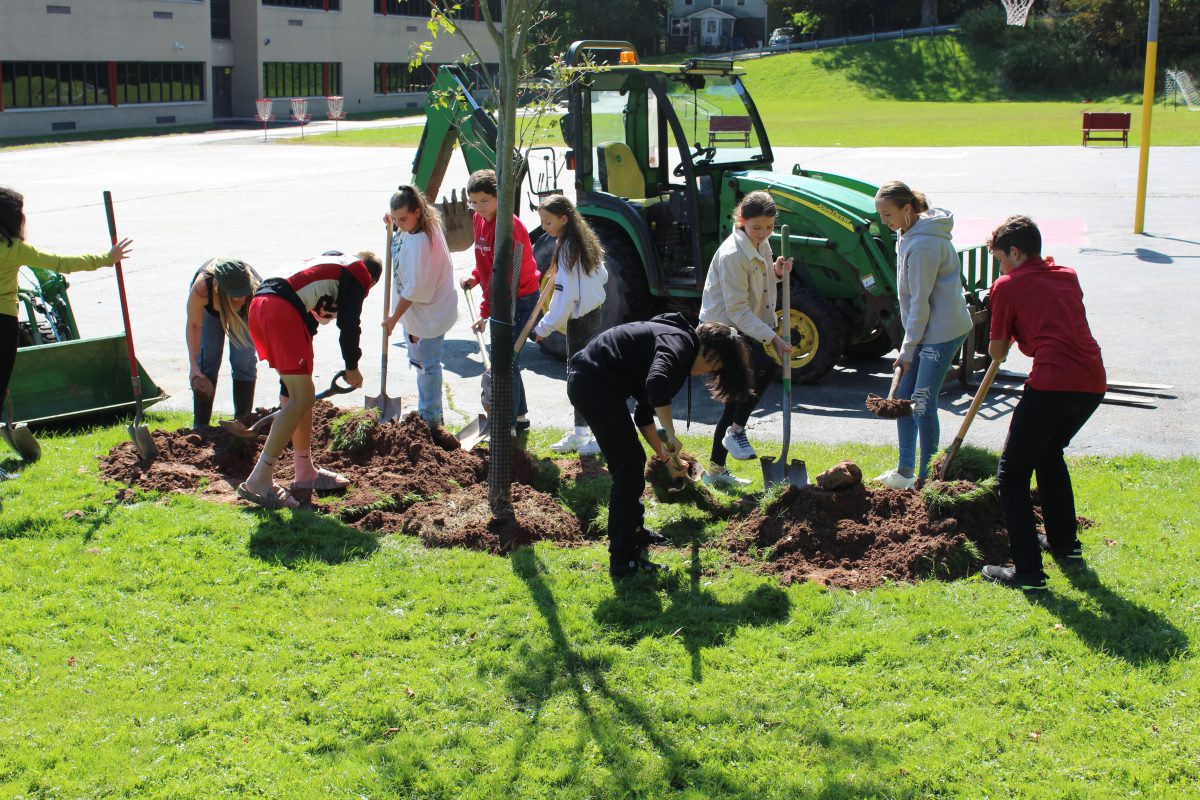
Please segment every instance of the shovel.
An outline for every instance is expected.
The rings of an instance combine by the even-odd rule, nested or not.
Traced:
[[[888,395],[885,399],[872,393],[868,394],[865,405],[870,412],[883,419],[896,419],[912,415],[912,400],[896,400],[895,396],[902,374],[901,367],[896,367]]]
[[[703,466],[697,461],[685,462],[676,454],[670,454],[671,462],[676,469],[684,472],[685,474],[674,479],[671,485],[667,487],[666,492],[676,494],[683,492],[693,484],[701,480],[705,473]],[[667,433],[664,428],[660,428],[656,430],[661,441],[667,443]]]
[[[254,440],[261,436],[266,428],[282,411],[284,407],[280,406],[266,416],[262,417],[251,426],[247,426],[236,419],[219,421],[220,427],[229,433],[243,439]],[[318,401],[333,395],[338,395],[353,392],[355,388],[347,384],[339,384],[339,380],[344,377],[346,371],[340,371],[332,378],[329,388],[315,395],[314,400]]]
[[[115,262],[115,267],[125,334],[126,347],[130,365],[131,382],[135,406],[135,414],[132,424],[126,428],[130,437],[143,460],[151,462],[157,458],[158,452],[148,428],[143,425],[143,399],[139,366],[135,354],[121,260]],[[112,244],[117,246],[118,240],[111,192],[104,190],[103,197]]]
[[[387,329],[382,329],[381,382],[379,395],[374,397],[365,397],[364,407],[368,409],[377,409],[381,423],[393,422],[399,419],[401,414],[401,398],[388,398],[387,391],[388,350],[389,335]],[[394,235],[393,223],[389,221],[387,240],[384,294],[384,319],[386,322],[391,296],[391,285],[393,266],[392,244]]]
[[[6,393],[5,398],[5,422],[0,428],[0,433],[7,442],[21,457],[26,463],[35,463],[40,457],[41,451],[38,443],[24,423],[13,423],[14,413],[10,394]]]
[[[945,480],[954,459],[977,412],[988,392],[998,372],[1001,362],[993,359],[979,386],[974,399],[965,417],[955,438],[946,451],[937,475],[938,480]]]
[[[463,288],[471,321],[485,370],[483,375],[489,377],[488,386],[484,389],[482,397],[485,413],[480,414],[458,433],[456,437],[464,450],[469,450],[482,441],[490,434],[490,423],[486,412],[490,412],[490,385],[491,365],[490,358],[481,331],[475,327],[477,320],[475,314],[472,294],[469,288]]]
[[[782,358],[783,405],[782,409],[783,427],[783,437],[781,455],[778,460],[768,456],[764,456],[760,458],[763,475],[764,489],[768,489],[772,486],[786,483],[796,487],[803,487],[809,483],[805,461],[793,459],[789,464],[788,455],[790,440],[792,404],[791,355],[785,352]],[[780,334],[786,341],[790,341],[791,333],[790,306],[790,269],[784,269],[782,280],[783,310]],[[790,230],[788,224],[781,227],[781,254],[785,261],[789,258],[790,239]]]

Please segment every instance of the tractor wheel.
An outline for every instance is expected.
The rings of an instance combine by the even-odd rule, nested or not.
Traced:
[[[828,301],[803,289],[794,291],[791,301],[790,342],[793,348],[791,363],[793,383],[808,384],[816,383],[834,367],[844,353],[847,335],[846,324],[843,318]],[[777,319],[782,319],[782,308],[777,313]]]
[[[866,338],[855,342],[848,342],[845,349],[846,357],[859,360],[875,360],[883,357],[895,349],[895,348],[885,328],[879,327]]]
[[[59,340],[52,325],[47,320],[37,320],[37,329],[43,344],[55,343]],[[31,327],[29,322],[21,321],[18,327],[18,347],[23,347],[32,346],[36,343],[33,336]]]

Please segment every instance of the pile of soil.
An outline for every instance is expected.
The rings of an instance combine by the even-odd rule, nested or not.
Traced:
[[[1007,535],[996,494],[966,482],[932,486],[933,490],[953,501],[928,504],[920,491],[865,487],[860,481],[833,492],[814,486],[788,489],[765,510],[757,509],[746,519],[729,525],[725,542],[738,560],[778,575],[784,583],[805,579],[843,588],[866,589],[891,581],[904,582],[927,578],[954,579],[978,569],[982,563],[1005,563],[1009,557]]]
[[[867,396],[866,407],[872,414],[884,419],[897,419],[912,415],[912,401],[904,399],[888,399],[872,393]]]

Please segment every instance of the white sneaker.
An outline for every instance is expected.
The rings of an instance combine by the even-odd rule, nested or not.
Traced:
[[[567,434],[557,442],[551,445],[551,450],[557,453],[569,453],[576,452],[586,445],[592,438],[586,435],[572,432]]]
[[[702,478],[702,482],[707,485],[713,486],[722,489],[739,489],[751,485],[751,480],[739,477],[727,470],[718,472],[712,471],[706,472]]]
[[[890,470],[874,478],[874,482],[880,483],[890,488],[900,490],[910,489],[915,485],[916,477],[906,477],[902,475],[896,470]]]
[[[722,445],[732,457],[738,460],[751,460],[757,458],[757,454],[749,442],[744,428],[736,432],[730,427],[722,439]]]
[[[601,449],[594,437],[589,436],[587,442],[581,446],[579,448],[577,452],[581,456],[598,456],[602,454]]]

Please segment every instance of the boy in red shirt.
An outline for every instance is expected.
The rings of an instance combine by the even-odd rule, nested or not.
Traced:
[[[274,420],[253,472],[236,490],[240,497],[265,508],[297,508],[298,500],[272,480],[276,461],[291,439],[295,472],[294,489],[329,490],[343,488],[350,482],[343,476],[315,466],[311,459],[312,412],[315,400],[313,377],[313,338],[319,326],[335,320],[340,331],[339,341],[345,368],[344,382],[358,389],[364,381],[358,369],[361,310],[366,295],[382,274],[382,265],[372,252],[360,252],[356,257],[332,253],[296,264],[297,270],[288,278],[269,278],[261,283],[249,305],[248,325],[259,359],[266,360],[280,375],[284,403],[281,413]]]
[[[1014,414],[999,465],[999,491],[1008,531],[1014,567],[986,565],[981,573],[985,579],[1022,590],[1044,590],[1046,585],[1039,545],[1062,563],[1082,563],[1071,481],[1063,450],[1099,406],[1107,387],[1100,349],[1089,329],[1076,272],[1041,256],[1041,234],[1035,223],[1026,216],[1012,216],[993,232],[989,245],[1003,273],[990,290],[991,321],[989,355],[1002,362],[1015,339],[1021,351],[1035,361]],[[1037,535],[1030,491],[1030,480],[1036,471],[1046,534]]]
[[[490,315],[490,288],[495,252],[496,217],[498,208],[498,188],[494,170],[487,169],[474,172],[469,179],[467,189],[469,202],[475,212],[473,218],[476,265],[470,277],[463,279],[461,285],[465,290],[480,285],[483,293],[476,328],[481,331]],[[528,231],[518,217],[513,215],[513,249],[521,248],[522,257],[513,322],[514,340],[536,309],[540,287],[540,274],[537,268]],[[519,430],[528,429],[527,405],[519,361],[520,353],[513,360],[513,393],[514,429]]]

